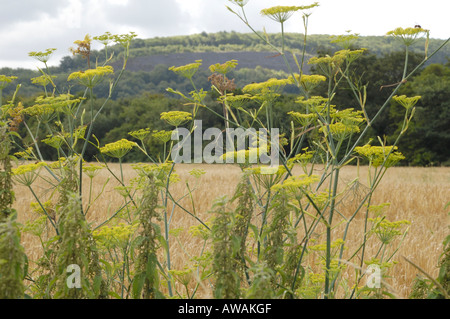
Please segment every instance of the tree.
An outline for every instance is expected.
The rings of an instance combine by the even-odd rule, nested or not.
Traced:
[[[450,142],[450,65],[432,64],[425,68],[422,72],[411,81],[404,86],[400,93],[409,96],[422,96],[416,105],[416,109],[414,118],[409,128],[404,137],[400,142],[399,147],[405,155],[411,165],[438,165],[442,164],[446,165],[450,165],[450,150],[448,146]],[[390,114],[391,130],[399,131],[404,111],[401,106],[392,104]]]

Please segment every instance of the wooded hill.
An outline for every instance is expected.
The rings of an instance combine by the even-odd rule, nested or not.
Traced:
[[[124,97],[138,95],[144,92],[164,93],[167,87],[175,87],[182,92],[188,90],[188,84],[167,69],[171,66],[188,64],[200,59],[203,60],[202,70],[205,76],[209,73],[208,68],[211,64],[220,63],[234,59],[239,62],[234,75],[238,88],[252,82],[263,81],[271,77],[283,77],[288,70],[281,56],[275,56],[276,52],[262,41],[257,35],[251,33],[223,32],[214,33],[203,33],[187,36],[159,37],[147,39],[133,39],[130,48],[130,58],[127,64],[127,70],[122,81],[113,98]],[[367,48],[368,52],[380,56],[390,53],[404,50],[402,44],[391,37],[375,36],[358,38],[354,43],[354,48]],[[340,48],[336,44],[330,43],[332,37],[328,35],[309,35],[307,40],[304,73],[309,74],[309,66],[307,62],[310,57],[319,54],[330,54]],[[60,60],[59,66],[50,68],[50,72],[57,76],[56,83],[61,87],[67,86],[67,76],[72,72],[88,68],[85,61],[79,56],[66,56]],[[32,96],[41,93],[41,88],[30,83],[30,78],[41,75],[37,70],[2,68],[0,74],[19,76],[17,82],[22,84],[21,96]],[[285,38],[285,45],[288,51],[295,54],[300,59],[303,42],[303,34],[295,33],[286,33]],[[450,56],[450,46],[447,46],[431,58],[428,64],[435,63],[445,64]],[[116,53],[111,65],[116,69],[121,67],[123,48],[119,46],[112,48]],[[425,38],[412,45],[412,51],[424,57]],[[281,34],[269,34],[269,39],[274,46],[278,47],[282,45]],[[442,40],[430,39],[428,53],[432,52],[441,44]],[[104,52],[101,50],[92,52],[92,60],[104,61]],[[97,90],[97,97],[107,96],[108,91],[106,83],[103,88]],[[10,86],[2,93],[6,96],[14,91],[14,86]],[[286,54],[291,66],[295,66],[292,54]],[[73,87],[70,92],[75,93],[82,88]],[[204,81],[197,84],[203,87],[209,83]]]
[[[220,53],[229,56],[236,52],[275,52],[268,45],[264,44],[258,36],[253,33],[247,33],[227,32],[209,33],[205,32],[188,36],[160,37],[148,39],[136,39],[131,46],[131,58],[146,57],[137,61],[141,61],[154,61],[154,65],[169,63],[172,57],[177,57],[183,59],[183,56],[171,54],[186,53]],[[385,36],[367,36],[361,37],[354,42],[354,48],[366,48],[377,55],[404,50],[402,44],[394,38]],[[339,49],[337,45],[329,42],[333,39],[331,35],[308,35],[307,40],[306,51],[310,56],[315,55],[319,52],[333,52]],[[299,55],[303,49],[304,35],[299,33],[286,33],[284,41],[287,50]],[[267,54],[257,55],[252,61],[248,61],[240,67],[253,67],[257,65],[267,65],[271,69],[278,69],[278,64],[272,67],[267,61]],[[450,54],[450,48],[446,47],[431,59],[430,63],[445,63]],[[277,47],[282,47],[282,38],[280,33],[268,35],[270,42]],[[425,40],[424,38],[411,47],[413,51],[424,54]],[[430,39],[429,52],[433,51],[441,44],[443,40]],[[190,62],[181,60],[181,64]]]

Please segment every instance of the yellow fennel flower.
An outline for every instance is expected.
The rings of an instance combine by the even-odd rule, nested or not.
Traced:
[[[361,147],[355,147],[355,152],[369,160],[370,164],[375,167],[381,166],[384,162],[384,167],[390,167],[394,165],[401,160],[405,158],[400,152],[396,152],[397,146],[371,146],[367,144]]]
[[[29,56],[34,58],[41,62],[46,63],[50,58],[53,53],[53,52],[57,50],[56,48],[50,48],[45,51],[46,52],[41,52],[33,51],[28,53]]]
[[[328,125],[328,129],[325,125],[318,130],[322,132],[323,132],[326,137],[330,131],[333,138],[339,141],[339,140],[343,140],[345,139],[352,134],[360,132],[360,128],[356,125],[352,124],[345,124],[343,122],[339,122]],[[329,132],[328,130],[329,127]]]
[[[284,23],[286,21],[296,12],[300,10],[304,10],[312,8],[318,6],[318,2],[314,3],[314,4],[306,6],[276,6],[269,8],[261,10],[261,14],[268,17],[273,20],[280,23]]]
[[[7,85],[17,78],[16,76],[12,76],[0,75],[0,90],[4,89]]]
[[[293,83],[299,83],[304,89],[307,93],[313,89],[322,82],[326,81],[326,77],[321,75],[308,75],[304,74],[300,76],[299,74],[294,74],[295,80],[291,75],[289,78],[292,82]]]
[[[402,227],[406,225],[412,224],[407,220],[401,220],[392,222],[383,217],[369,218],[369,220],[373,222],[372,232],[376,234],[380,241],[385,244],[389,244],[396,236],[400,236],[403,234]]]
[[[83,165],[82,169],[85,174],[91,179],[95,177],[100,171],[102,169],[106,166],[104,165],[99,165],[91,164],[89,165]]]
[[[101,66],[94,69],[90,69],[83,71],[74,72],[69,75],[68,80],[69,81],[73,80],[77,80],[80,84],[85,86],[89,88],[92,88],[96,85],[102,81],[105,76],[114,72],[113,67],[111,66]]]
[[[421,97],[422,96],[407,97],[404,95],[399,96],[395,95],[392,99],[407,109],[407,110],[413,107],[418,101]]]
[[[418,40],[419,37],[429,33],[429,31],[420,27],[416,27],[403,28],[400,27],[388,32],[387,31],[387,35],[392,36],[395,38],[400,39],[406,46],[410,46],[411,45]]]
[[[120,223],[116,226],[104,226],[99,229],[93,231],[93,236],[96,241],[100,246],[104,248],[125,247],[132,236],[135,232],[137,228],[138,224],[132,225],[128,225],[124,223]]]
[[[318,115],[315,113],[304,114],[299,112],[290,111],[290,112],[286,113],[289,115],[297,122],[303,127],[309,126],[309,125],[313,123],[318,119]]]
[[[136,143],[125,139],[121,139],[121,140],[111,143],[105,145],[105,146],[100,148],[100,152],[107,155],[111,157],[117,158],[119,159],[126,155],[129,151],[131,151],[133,147],[138,146]]]
[[[221,64],[218,63],[210,66],[209,69],[212,73],[216,72],[221,74],[225,74],[232,70],[233,69],[238,65],[238,61],[236,60],[231,60]]]
[[[182,66],[177,67],[173,66],[169,68],[169,69],[177,74],[187,78],[190,79],[193,77],[201,65],[202,64],[202,60],[197,60],[193,63],[192,63]]]
[[[180,111],[170,111],[168,112],[162,112],[160,118],[165,121],[170,125],[177,127],[183,124],[192,119],[192,114],[188,112]]]
[[[291,176],[286,179],[285,179],[283,183],[272,186],[272,190],[274,191],[278,191],[282,189],[284,189],[288,191],[293,193],[297,192],[300,188],[305,188],[313,184],[318,181],[319,181],[319,177],[316,175],[311,175],[309,176],[305,174],[300,175],[296,176]]]
[[[237,109],[241,109],[246,103],[252,99],[252,96],[248,94],[235,95],[231,93],[225,95],[218,98],[219,102],[225,103],[229,106]]]
[[[36,179],[39,175],[35,172],[41,169],[40,168],[48,165],[44,162],[39,162],[37,163],[33,163],[22,165],[12,169],[12,173],[15,180],[20,183],[26,186],[31,186],[31,185]]]
[[[273,97],[279,95],[285,86],[289,84],[292,84],[292,80],[288,79],[280,79],[272,78],[266,81],[257,83],[252,83],[247,85],[242,89],[244,93],[254,94],[260,94],[264,97],[265,96],[269,96]]]
[[[346,49],[350,48],[351,44],[356,40],[359,38],[359,34],[350,34],[350,30],[348,30],[345,35],[338,35],[336,36],[332,35],[331,38],[334,39],[329,42],[332,43],[336,43],[340,45]]]
[[[161,131],[154,130],[152,134],[152,137],[163,143],[166,143],[170,141],[171,140],[172,132],[173,131],[159,130]]]
[[[288,160],[288,164],[290,165],[295,163],[299,163],[302,165],[300,166],[305,166],[310,163],[310,161],[314,155],[315,152],[313,151],[308,151],[308,147],[302,149],[303,153],[299,153],[297,154],[293,157]]]
[[[54,136],[48,135],[47,138],[42,140],[42,142],[56,149],[59,149],[65,142],[65,140],[63,136],[59,135],[52,135]]]
[[[135,131],[129,132],[128,134],[137,139],[141,141],[142,142],[150,133],[150,129],[148,128],[144,128],[146,129],[142,129]]]
[[[102,35],[98,36],[94,36],[93,39],[101,43],[105,46],[106,46],[110,43],[114,41],[114,36],[108,31],[107,31]]]
[[[36,98],[35,104],[22,110],[21,113],[31,116],[37,116],[41,122],[49,122],[57,112],[62,112],[67,114],[71,113],[74,106],[82,100],[78,98],[74,100],[73,95],[67,94],[61,94],[58,96],[50,96],[46,97],[42,96]]]
[[[35,158],[35,156],[33,152],[33,148],[31,147],[29,147],[23,151],[14,153],[14,156],[21,158],[25,160],[29,160]]]
[[[54,87],[55,85],[52,79],[56,78],[56,76],[50,76],[46,74],[38,77],[32,78],[31,77],[31,82],[34,84],[40,85],[46,87],[50,82]]]

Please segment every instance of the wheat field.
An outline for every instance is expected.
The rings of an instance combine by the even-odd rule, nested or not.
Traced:
[[[450,168],[439,167],[427,168],[403,167],[394,167],[389,169],[373,196],[373,204],[390,203],[385,216],[390,220],[409,220],[411,224],[408,234],[400,246],[395,259],[398,263],[390,274],[389,283],[397,297],[406,299],[411,291],[413,279],[420,272],[402,257],[406,257],[435,278],[438,273],[438,261],[443,248],[442,242],[449,232],[449,215],[444,206],[450,199]],[[171,192],[176,199],[182,198],[179,203],[192,212],[191,198],[186,196],[187,182],[192,192],[196,215],[206,222],[211,216],[210,210],[215,199],[225,195],[232,195],[240,177],[240,167],[233,165],[177,164],[176,171],[180,177],[180,181],[171,186]],[[202,243],[188,233],[188,227],[199,224],[194,218],[182,210],[169,204],[168,211],[173,214],[170,229],[183,229],[178,236],[179,241],[170,242],[171,261],[173,269],[182,269],[189,259],[201,249]],[[104,189],[103,193],[90,209],[86,218],[94,225],[98,225],[112,215],[123,203],[123,199],[113,188],[119,184],[111,178]],[[17,210],[19,222],[23,223],[36,218],[36,214],[29,208],[34,199],[29,190],[22,186],[15,185],[16,201],[14,206]],[[367,183],[367,168],[359,167],[360,187],[346,194],[342,199],[342,211],[345,216],[345,205],[350,209],[353,203]],[[41,252],[38,238],[26,233],[22,235],[22,243],[30,260],[36,260]],[[363,216],[357,216],[350,227],[346,245],[351,251],[353,243],[352,238],[361,238],[363,231]],[[102,170],[92,186],[94,196],[102,191],[104,185],[110,175],[107,170]],[[343,185],[355,179],[357,172],[357,167],[347,166],[342,169],[340,176]],[[39,196],[48,197],[49,193],[44,191],[43,182],[38,181],[32,186]],[[128,182],[136,175],[130,165],[123,165],[124,178]],[[205,286],[199,290],[197,298],[211,298],[211,290]],[[194,168],[203,170],[207,173],[197,179],[188,173]],[[118,174],[119,170],[118,164],[111,164],[111,170]],[[86,178],[83,182],[87,194],[90,180]],[[375,251],[377,247],[367,247],[367,256]],[[320,175],[320,166],[316,172]],[[322,235],[318,229],[318,236]]]

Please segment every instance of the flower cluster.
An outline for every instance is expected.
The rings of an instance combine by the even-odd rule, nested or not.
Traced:
[[[171,140],[172,132],[173,131],[159,130],[154,130],[152,134],[152,137],[165,144]]]
[[[327,76],[330,76],[339,70],[339,67],[346,61],[349,63],[351,63],[361,56],[365,51],[367,49],[363,49],[353,50],[345,49],[335,52],[333,56],[327,55],[320,57],[313,57],[309,59],[308,64],[314,64],[318,66]]]
[[[50,48],[43,52],[39,52],[33,51],[28,54],[29,56],[34,58],[41,62],[46,63],[50,58],[54,51],[56,51],[56,48]]]
[[[280,23],[284,23],[286,21],[296,12],[302,10],[310,9],[315,7],[318,6],[318,2],[314,3],[314,4],[306,6],[276,6],[269,8],[261,10],[261,14],[268,17],[273,20]]]
[[[331,255],[335,255],[336,252],[340,249],[343,244],[344,246],[344,240],[339,238],[330,243],[330,247],[335,253],[331,253]],[[326,251],[327,247],[327,244],[325,243],[321,244],[314,245],[309,247],[309,250],[314,251]]]
[[[280,182],[287,171],[285,167],[280,165],[278,166],[269,166],[262,165],[254,167],[247,168],[243,171],[253,174],[252,175],[258,184],[262,185],[266,190],[270,189],[274,185]]]
[[[106,166],[102,165],[99,165],[91,164],[89,165],[83,165],[82,169],[85,174],[91,179],[97,175],[100,171],[102,169]]]
[[[65,167],[72,167],[78,163],[79,163],[80,157],[77,153],[76,155],[68,157],[69,158],[63,157],[59,157],[58,160],[50,164],[49,165],[50,168],[55,169],[61,169]],[[85,161],[83,160],[82,160],[83,162]]]
[[[286,179],[285,179],[283,183],[274,185],[271,190],[278,191],[284,189],[293,193],[297,192],[300,188],[306,188],[306,187],[311,185],[318,181],[319,181],[319,177],[316,175],[309,175],[311,176],[304,174],[296,176],[291,176]]]
[[[405,95],[398,96],[396,95],[392,97],[392,99],[404,107],[408,110],[414,106],[418,101],[421,97],[421,96],[408,97]]]
[[[120,223],[116,226],[108,227],[105,226],[98,230],[93,230],[93,236],[96,241],[101,247],[105,248],[124,247],[128,242],[130,238],[135,232],[138,225],[128,225],[124,223]]]
[[[138,185],[135,187],[140,188],[141,186],[141,182],[147,180],[150,176],[154,181],[155,185],[158,186],[165,187],[168,181],[170,185],[180,181],[180,177],[173,169],[171,162],[166,162],[161,164],[143,163],[132,164],[132,168],[138,173],[138,177],[132,181]]]
[[[124,48],[128,48],[130,44],[130,42],[138,35],[134,32],[132,31],[127,34],[112,35],[111,38],[118,44],[124,47]]]
[[[16,79],[18,78],[16,76],[12,76],[0,75],[0,90],[4,89],[7,85]]]
[[[306,127],[313,123],[318,119],[318,115],[316,113],[312,113],[304,114],[300,112],[297,112],[291,111],[286,114],[288,114],[297,122],[303,127]]]
[[[201,65],[202,64],[202,60],[197,60],[193,63],[192,63],[182,66],[177,67],[173,66],[169,68],[169,69],[177,74],[189,79],[193,79],[192,78],[195,74]]]
[[[260,147],[249,147],[249,149],[242,149],[235,151],[230,151],[223,154],[220,158],[223,160],[225,160],[229,158],[233,158],[233,162],[239,163],[243,164],[256,163],[259,158],[261,154],[267,154],[268,148],[267,146],[262,146]]]
[[[306,92],[309,92],[322,82],[326,81],[326,77],[321,75],[310,75],[302,74],[301,76],[298,74],[294,74],[295,80],[291,75],[289,78],[292,82],[293,83],[298,83],[303,87]]]
[[[36,180],[39,175],[35,172],[38,170],[42,167],[48,165],[44,162],[40,162],[36,163],[33,163],[21,165],[16,168],[12,168],[12,172],[15,180],[20,183],[26,186],[31,186],[32,183]]]
[[[37,116],[41,121],[45,122],[50,120],[54,114],[56,112],[71,113],[72,107],[82,100],[78,98],[74,99],[73,95],[67,94],[61,94],[58,96],[50,96],[46,97],[42,96],[36,98],[34,105],[26,108],[22,110],[22,114],[25,114],[31,116]]]
[[[323,273],[316,273],[308,272],[305,276],[304,283],[297,289],[297,293],[306,299],[317,299],[320,295],[323,288],[323,285],[325,281],[325,274]]]
[[[288,160],[288,164],[300,163],[302,167],[305,167],[308,163],[309,165],[310,161],[314,155],[314,151],[308,151],[308,147],[302,149],[303,153],[296,154],[296,155]]]
[[[207,173],[202,169],[192,169],[189,173],[190,175],[196,177],[194,178],[198,178],[203,175]]]
[[[212,227],[211,226],[212,220],[205,222],[205,224],[206,225],[200,224],[201,223],[194,225],[189,228],[189,232],[192,236],[200,238],[206,241],[207,240],[211,237],[211,231],[207,227]]]
[[[355,152],[367,158],[372,166],[377,167],[384,163],[383,167],[390,167],[394,165],[401,160],[405,158],[400,152],[394,152],[398,148],[395,146],[371,146],[367,144],[367,145],[360,147],[355,147]]]
[[[221,64],[218,63],[210,66],[209,69],[212,73],[216,72],[224,75],[229,72],[233,69],[238,65],[238,61],[236,60],[231,60]]]
[[[345,31],[348,33],[344,35],[332,36],[331,37],[333,40],[330,41],[330,43],[336,43],[340,45],[346,49],[349,49],[352,43],[359,38],[359,34],[350,34],[350,31]]]
[[[411,222],[404,220],[396,221],[392,222],[383,217],[377,217],[369,220],[373,222],[373,226],[372,233],[373,231],[383,244],[389,244],[396,236],[400,236],[404,233],[401,230],[403,226],[411,224]]]
[[[130,141],[126,139],[121,139],[121,140],[111,143],[107,144],[104,146],[100,148],[100,152],[107,155],[111,157],[117,158],[119,159],[126,155],[129,151],[131,151],[133,147],[137,146],[138,145],[134,142]]]
[[[327,125],[329,126],[323,126],[318,130],[322,132],[323,132],[326,137],[330,131],[330,133],[334,139],[338,140],[343,140],[347,138],[349,136],[355,133],[359,133],[361,131],[360,130],[359,126],[352,124],[345,124],[342,122],[336,122],[338,123],[334,123]]]
[[[29,147],[23,151],[18,152],[14,153],[14,156],[21,158],[25,160],[29,160],[35,158],[35,156],[33,152],[33,148],[31,147]]]
[[[65,141],[63,136],[59,135],[54,135],[50,136],[47,136],[47,138],[42,140],[42,142],[56,149],[60,149],[62,145],[63,145]]]
[[[311,96],[310,98],[306,99],[302,96],[298,97],[295,102],[306,108],[308,111],[311,107],[311,109],[318,109],[318,108],[323,106],[328,100],[329,99],[319,96]]]
[[[193,278],[194,278],[193,269],[186,266],[185,267],[183,270],[169,270],[169,274],[172,276],[179,282],[184,286],[187,287]]]
[[[142,142],[150,133],[150,129],[148,128],[144,128],[146,129],[142,129],[135,131],[129,132],[128,134],[137,139],[141,141]]]
[[[102,81],[105,76],[114,72],[113,67],[111,66],[100,66],[94,69],[90,69],[83,71],[74,72],[69,75],[68,80],[69,81],[73,80],[77,80],[80,84],[89,88],[93,88],[96,85]]]
[[[411,28],[413,27],[406,28],[402,28],[400,27],[390,31],[385,35],[393,36],[393,37],[401,40],[407,46],[409,46],[415,43],[421,35],[422,36],[429,33],[429,31],[419,27]]]
[[[105,46],[106,46],[114,40],[114,36],[108,31],[102,35],[98,36],[94,36],[93,39],[101,43]]]
[[[27,220],[23,226],[22,225],[21,231],[25,233],[29,233],[36,236],[41,236],[44,231],[47,227],[47,221],[48,217],[46,215],[42,215],[40,216],[34,220]]]
[[[45,74],[40,76],[32,78],[31,77],[31,82],[34,84],[40,85],[45,87],[46,86],[50,83],[54,86],[55,86],[53,79],[57,77],[56,76],[52,76]]]
[[[244,94],[236,95],[235,95],[231,93],[219,97],[219,101],[228,105],[234,108],[239,109],[243,107],[246,103],[252,99],[252,96],[248,94]]]
[[[165,121],[170,125],[177,127],[191,120],[192,120],[192,114],[188,112],[182,111],[170,111],[168,112],[162,112],[160,118]]]
[[[249,94],[265,96],[265,98],[278,96],[279,94],[286,85],[292,84],[292,80],[288,79],[280,79],[272,78],[268,80],[263,82],[261,82],[248,84],[242,89],[244,93],[248,93]]]

